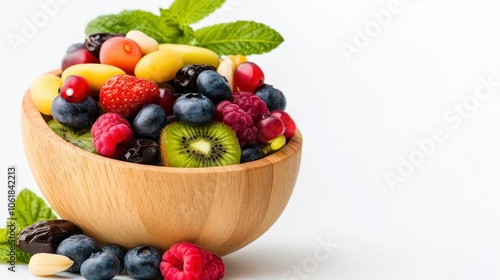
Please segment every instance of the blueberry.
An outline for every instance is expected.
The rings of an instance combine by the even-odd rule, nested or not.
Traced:
[[[177,92],[181,93],[198,92],[198,89],[196,83],[197,78],[200,73],[206,70],[216,70],[216,68],[210,65],[204,64],[189,64],[182,67],[176,74],[174,81],[174,85]]]
[[[51,107],[52,111],[52,115],[55,120],[62,124],[75,129],[81,129],[90,127],[94,121],[98,118],[99,114],[99,108],[98,104],[92,97],[88,96],[81,102],[77,103],[71,103],[65,100],[59,95],[53,100]]]
[[[241,154],[241,158],[240,162],[242,163],[254,161],[260,159],[264,157],[264,155],[262,151],[258,146],[253,145],[251,146],[247,146],[242,149]]]
[[[75,263],[66,271],[73,272],[79,272],[81,267],[82,263],[90,257],[94,253],[100,251],[99,244],[93,239],[85,235],[81,234],[77,234],[69,237],[63,240],[56,249],[56,253],[62,255],[66,256],[71,259]]]
[[[138,138],[144,138],[154,140],[158,140],[162,129],[166,124],[167,118],[166,114],[163,108],[156,104],[150,103],[152,104],[147,104],[142,107],[134,119],[132,123],[132,129]]]
[[[209,98],[214,104],[216,104],[223,100],[228,100],[232,94],[232,90],[228,83],[227,79],[221,75],[217,72],[212,70],[207,70],[202,72],[198,75],[196,83],[198,88],[198,91]]]
[[[130,276],[137,279],[152,279],[156,277],[159,271],[159,265],[161,261],[161,256],[157,250],[149,246],[139,246],[129,250],[125,256],[125,268]]]
[[[98,252],[96,253],[92,253],[90,258],[84,261],[81,266],[80,272],[83,277],[88,280],[109,280],[115,277],[120,271],[120,262],[116,256],[109,252]]]
[[[272,85],[265,84],[255,90],[255,94],[265,102],[269,111],[281,110],[285,110],[286,104],[286,99],[282,92],[279,90],[274,88]]]
[[[188,93],[180,96],[175,102],[173,107],[173,111],[175,116],[178,120],[187,124],[194,125],[203,124],[211,121],[215,114],[215,107],[213,103],[207,97],[202,94],[198,93]]]
[[[104,246],[101,248],[101,252],[105,252],[110,253],[116,257],[119,261],[120,265],[119,268],[119,272],[123,270],[124,268],[124,258],[126,254],[127,250],[120,246],[112,244]]]

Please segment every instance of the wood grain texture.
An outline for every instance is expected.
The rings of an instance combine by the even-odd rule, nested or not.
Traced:
[[[102,244],[112,243],[130,247],[146,244],[165,252],[172,244],[182,241],[192,242],[221,256],[229,254],[251,243],[269,229],[282,213],[293,191],[300,167],[302,144],[302,137],[299,131],[281,151],[255,162],[222,167],[198,168],[181,168],[141,165],[110,159],[90,153],[68,143],[51,131],[32,101],[28,90],[22,100],[21,124],[22,138],[26,156],[34,177],[41,191],[51,206],[61,218],[68,219],[82,228],[86,234],[95,238]]]

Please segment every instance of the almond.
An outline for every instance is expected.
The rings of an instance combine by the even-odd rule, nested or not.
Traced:
[[[230,87],[233,91],[235,90],[234,85],[234,76],[235,66],[233,62],[230,58],[224,58],[220,63],[217,69],[217,72],[226,78]]]
[[[73,261],[67,257],[62,255],[46,253],[37,253],[32,256],[29,262],[28,267],[29,271],[33,274],[37,276],[48,276],[56,274],[62,272],[66,270],[73,265]]]
[[[140,46],[142,54],[145,55],[158,50],[159,49],[159,45],[157,41],[153,38],[140,31],[136,30],[131,30],[126,34],[126,38],[134,41]]]

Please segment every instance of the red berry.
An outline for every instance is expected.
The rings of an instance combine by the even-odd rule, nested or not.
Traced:
[[[91,63],[99,63],[99,59],[95,57],[92,53],[85,48],[81,48],[73,51],[64,55],[61,66],[63,72],[66,68],[76,64]]]
[[[285,132],[285,126],[284,124],[278,117],[274,116],[269,116],[269,117],[262,119],[257,125],[258,132],[257,136],[259,141],[263,143],[269,142],[270,141],[281,135]]]
[[[62,98],[69,102],[76,103],[82,102],[90,93],[90,88],[89,84],[86,79],[80,76],[70,75],[65,80],[61,87],[60,92]]]
[[[193,244],[185,242],[172,245],[169,250],[164,253],[160,265],[160,270],[165,280],[218,280],[223,278],[225,271],[225,266],[221,258]]]
[[[284,123],[285,127],[285,131],[283,135],[288,139],[294,136],[296,129],[296,125],[295,123],[289,114],[284,111],[278,110],[271,112],[271,116],[275,116],[277,117]]]
[[[154,103],[160,95],[160,91],[157,85],[150,80],[142,79],[129,75],[118,75],[108,79],[100,91],[99,97],[102,108],[107,111],[116,113],[125,118],[136,115],[142,106],[149,103]]]
[[[233,103],[239,106],[242,110],[246,112],[252,117],[254,124],[256,124],[266,115],[270,113],[267,107],[265,102],[257,96],[250,92],[240,91],[233,93],[231,99]]]
[[[245,91],[254,92],[254,90],[264,84],[265,77],[263,72],[261,68],[256,64],[252,62],[243,62],[235,69],[234,78],[234,83],[240,90]]]
[[[127,148],[134,138],[134,134],[128,121],[115,113],[105,113],[99,117],[95,123],[92,126],[91,130],[92,140],[95,150],[101,155],[112,158],[121,158]]]
[[[239,141],[240,145],[249,144],[256,142],[257,138],[257,130],[250,115],[244,111],[239,108],[236,104],[233,104],[226,100],[224,100],[217,104],[216,109],[216,114],[214,118],[216,121],[220,121],[231,127],[235,133]]]
[[[169,115],[173,114],[173,105],[177,97],[173,94],[171,90],[167,88],[160,88],[160,94],[156,102],[155,103],[162,107],[167,115]]]

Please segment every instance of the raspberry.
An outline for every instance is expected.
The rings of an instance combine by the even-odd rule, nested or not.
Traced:
[[[239,106],[230,102],[226,100],[220,102],[216,107],[216,113],[215,120],[220,121],[230,126],[235,133],[239,141],[240,145],[249,144],[253,143],[257,140],[257,136],[258,130],[249,114],[239,108]]]
[[[254,94],[250,92],[243,91],[239,91],[232,94],[232,103],[238,105],[241,109],[249,114],[252,118],[254,124],[257,124],[260,119],[265,115],[270,113],[264,101]]]
[[[99,117],[92,127],[91,130],[94,148],[101,155],[112,158],[120,158],[130,143],[132,142],[134,135],[129,122],[116,113],[105,113]]]
[[[225,271],[225,266],[221,258],[193,244],[185,242],[172,245],[170,249],[164,253],[160,266],[160,270],[165,280],[217,280],[223,278]]]

